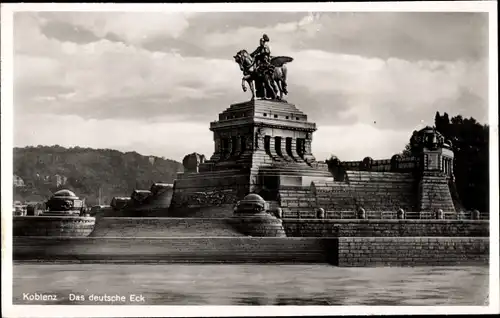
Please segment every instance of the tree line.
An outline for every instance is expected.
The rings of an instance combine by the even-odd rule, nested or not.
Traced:
[[[435,127],[446,139],[451,141],[455,159],[453,168],[454,172],[456,188],[461,202],[465,208],[470,210],[475,209],[482,211],[489,212],[489,126],[478,122],[473,118],[464,118],[460,115],[450,118],[446,111],[442,116],[439,111],[435,113],[434,124]],[[408,143],[402,153],[405,155],[411,154],[411,147]]]

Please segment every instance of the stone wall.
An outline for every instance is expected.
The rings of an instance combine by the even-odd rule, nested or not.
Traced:
[[[226,237],[243,236],[243,234],[239,233],[231,223],[231,219],[227,218],[176,218],[170,217],[156,218],[112,217],[104,217],[97,219],[94,231],[89,235],[92,237],[123,237],[127,238],[140,237],[213,237],[217,236],[222,237]]]
[[[279,191],[280,197],[280,204],[283,210],[283,217],[315,218],[317,208],[323,208],[328,218],[339,211],[350,211],[355,212],[359,207],[363,207],[366,211],[395,211],[401,207],[406,211],[417,211],[417,188],[412,173],[392,173],[357,171],[347,171],[347,182],[333,181],[313,181],[310,187],[281,187]]]
[[[13,219],[13,236],[37,236],[41,237],[45,236],[60,237],[86,237],[94,230],[95,222],[95,217],[51,216],[15,216]]]
[[[310,187],[281,187],[279,191],[279,204],[282,209],[283,213],[283,218],[295,218],[299,217],[304,218],[315,218],[317,209],[316,198]]]
[[[419,188],[419,200],[420,204],[419,209],[421,211],[434,211],[440,209],[444,211],[450,211],[455,212],[455,208],[448,183],[448,177],[443,172],[437,171],[424,171]]]
[[[489,237],[489,221],[477,220],[388,220],[352,220],[314,219],[283,219],[283,226],[288,237],[424,237],[429,236],[436,237],[440,236],[457,237]]]
[[[211,172],[187,174],[182,175],[174,182],[174,192],[172,197],[170,209],[175,209],[189,207],[198,207],[217,206],[225,204],[235,204],[247,194],[249,190],[249,175],[237,171],[226,171],[222,172]]]
[[[332,238],[268,238],[233,237],[149,238],[53,238],[13,237],[13,260],[18,261],[49,261],[94,262],[167,263],[197,263],[328,263],[342,267],[357,266],[431,266],[454,265],[487,265],[489,260],[489,238],[448,237],[422,237],[354,237]]]
[[[275,238],[263,237],[259,238],[239,237],[143,238],[82,238],[78,239],[46,238],[30,238],[14,237],[13,244],[13,259],[19,261],[51,260],[81,262],[94,262],[169,263],[198,263],[281,263],[335,263],[336,259],[329,259],[336,256],[337,240],[326,238]]]
[[[344,237],[339,238],[338,253],[338,266],[346,267],[355,266],[428,266],[467,265],[487,265],[489,262],[489,238],[483,237],[401,237],[397,238],[393,237]]]
[[[420,161],[418,157],[408,156],[410,157],[394,155],[391,159],[374,160],[370,160],[370,166],[365,166],[363,160],[359,161],[346,161],[338,163],[346,170],[356,171],[360,171],[387,172],[411,172],[420,167]]]
[[[265,212],[255,213],[257,214],[246,215],[243,213],[239,216],[231,218],[229,221],[234,227],[236,229],[241,233],[248,236],[259,237],[286,237],[285,231],[282,224],[282,220],[275,217]]]

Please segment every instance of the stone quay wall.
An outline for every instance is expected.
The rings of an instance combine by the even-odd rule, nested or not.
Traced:
[[[33,236],[42,237],[46,236],[59,237],[86,237],[94,230],[96,218],[92,217],[68,216],[13,216],[13,236]]]
[[[338,246],[337,265],[343,267],[398,266],[436,266],[465,265],[487,265],[489,262],[489,238],[485,237],[369,237],[343,237],[338,239]]]
[[[329,257],[335,257],[338,241],[334,238],[297,238],[251,237],[181,237],[159,238],[73,238],[69,239],[59,238],[43,238],[13,237],[13,259],[17,261],[33,261],[42,260],[46,261],[103,263],[206,263],[336,263],[335,259]]]
[[[481,220],[390,220],[367,220],[345,219],[340,220],[330,219],[283,219],[283,226],[288,237],[489,237],[489,221]]]
[[[388,266],[439,266],[462,265],[487,265],[489,261],[489,237],[352,237],[330,238],[220,237],[162,238],[68,238],[44,237],[13,237],[13,260],[18,261],[42,261],[105,263],[261,263],[326,263],[341,267]]]

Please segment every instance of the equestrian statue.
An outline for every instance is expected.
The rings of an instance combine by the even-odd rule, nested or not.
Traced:
[[[260,45],[254,52],[249,53],[245,50],[239,50],[233,58],[238,65],[243,73],[242,84],[242,90],[246,93],[247,89],[245,83],[248,83],[252,94],[252,101],[256,98],[267,99],[275,99],[282,100],[284,95],[288,95],[286,78],[287,74],[286,63],[293,61],[293,58],[284,56],[272,57],[268,44],[269,38],[265,33],[260,40]]]

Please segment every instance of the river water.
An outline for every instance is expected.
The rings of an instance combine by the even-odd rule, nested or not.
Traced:
[[[447,305],[485,305],[488,289],[488,266],[456,267],[412,267],[343,268],[319,264],[310,265],[202,264],[48,264],[16,263],[13,268],[13,288],[14,304],[66,304],[85,305],[110,304],[185,305],[384,305],[426,306]],[[56,300],[40,301],[27,299],[37,293],[57,295]],[[106,294],[109,301],[100,301]]]

